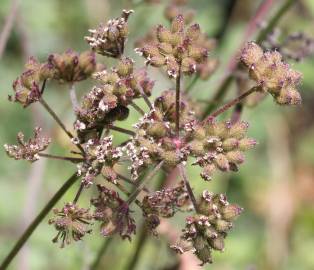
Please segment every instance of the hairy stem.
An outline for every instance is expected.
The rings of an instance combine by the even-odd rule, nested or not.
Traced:
[[[175,121],[176,127],[176,131],[177,137],[179,137],[180,123],[180,100],[181,82],[181,63],[179,63],[179,70],[178,74],[176,78],[176,89],[175,106],[176,117]]]
[[[144,187],[146,183],[147,182],[153,178],[158,172],[161,168],[164,162],[165,161],[160,161],[156,166],[144,179],[139,185],[131,194],[128,199],[126,203],[130,205],[136,198],[140,192],[141,192]]]
[[[71,161],[69,162],[76,163],[82,162],[85,160],[82,158],[78,158],[62,156],[53,155],[44,153],[39,153],[37,154],[41,157],[52,159],[60,160]]]
[[[180,175],[184,182],[188,193],[194,208],[197,213],[198,211],[198,209],[196,200],[193,192],[189,182],[187,176],[185,168],[181,163],[178,167],[179,167]]]
[[[12,249],[1,264],[0,269],[3,270],[7,268],[16,255],[20,250],[34,231],[43,220],[48,214],[54,206],[71,186],[75,183],[78,178],[76,171],[62,186],[55,194],[41,211],[33,221],[24,232]]]
[[[255,86],[253,87],[239,96],[227,103],[211,114],[210,114],[208,118],[214,118],[216,117],[222,113],[226,111],[233,106],[239,103],[245,98],[259,89],[259,88]]]

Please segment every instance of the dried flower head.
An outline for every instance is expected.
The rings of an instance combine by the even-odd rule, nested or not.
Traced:
[[[131,13],[133,13],[133,10],[123,10],[122,14],[119,18],[113,19],[108,21],[106,25],[102,24],[99,25],[98,28],[89,30],[90,36],[85,37],[85,39],[93,50],[97,53],[102,55],[111,57],[118,58],[123,54],[125,42],[128,34],[128,25],[127,21]]]
[[[204,180],[210,180],[215,170],[226,171],[238,171],[238,165],[244,162],[244,157],[243,152],[253,148],[256,144],[256,140],[246,137],[246,133],[248,128],[248,123],[243,121],[232,123],[229,121],[221,122],[211,119],[209,119],[202,125],[196,122],[190,124],[188,128],[190,131],[190,137],[191,139],[188,145],[191,155],[197,158],[194,164],[202,167],[203,169],[201,176]]]
[[[130,211],[127,204],[122,200],[117,192],[110,190],[104,186],[100,185],[97,185],[98,193],[99,193],[98,197],[91,200],[91,204],[95,207],[95,211],[93,215],[94,219],[103,223],[101,225],[100,231],[103,236],[108,236],[117,233],[123,238],[131,239],[131,235],[135,233],[136,228],[134,219],[130,215]]]
[[[50,55],[48,59],[48,63],[54,68],[54,74],[53,78],[61,83],[66,82],[76,82],[84,80],[91,76],[92,73],[96,71],[96,58],[94,52],[86,51],[80,54],[70,49],[65,52],[61,54],[54,54]]]
[[[263,91],[269,92],[274,98],[277,103],[283,105],[297,105],[301,103],[301,97],[296,87],[300,82],[302,77],[300,73],[291,69],[287,63],[283,62],[282,57],[278,51],[269,51],[263,52],[261,47],[253,42],[247,43],[242,51],[241,60],[249,69],[251,79],[253,79]]]
[[[39,100],[42,94],[41,91],[41,86],[44,81],[53,77],[54,72],[53,68],[49,63],[45,63],[41,64],[34,57],[30,57],[25,65],[24,70],[21,76],[16,79],[13,84],[13,89],[15,93],[13,97],[9,95],[9,100],[21,103],[25,107]]]
[[[144,197],[142,204],[143,206],[143,215],[146,216],[153,214],[157,215],[164,218],[168,218],[173,217],[176,212],[180,210],[186,209],[190,206],[189,197],[183,182],[180,182],[179,185],[173,188],[166,188],[159,191],[154,192]]]
[[[89,209],[79,208],[76,204],[70,203],[66,203],[64,207],[60,210],[56,209],[53,210],[55,216],[49,220],[49,224],[54,224],[55,228],[58,232],[56,236],[53,240],[54,243],[57,243],[61,237],[61,249],[66,245],[71,244],[72,240],[77,241],[81,240],[85,235],[86,233],[90,233],[91,229],[88,228],[89,222],[92,218],[92,216],[89,212]]]
[[[184,138],[180,139],[177,137],[175,129],[175,92],[170,90],[168,91],[164,91],[161,96],[156,99],[154,103],[154,108],[147,113],[143,118],[141,118],[139,123],[135,124],[136,134],[126,146],[125,148],[127,156],[131,159],[132,163],[130,167],[132,176],[133,179],[137,179],[142,170],[152,164],[164,161],[164,168],[173,168],[182,162],[186,161],[189,153],[185,147]],[[184,133],[185,124],[194,119],[194,114],[190,109],[186,100],[182,99],[181,102],[180,121],[180,127]]]
[[[93,76],[100,84],[99,86],[95,86],[88,94],[83,97],[81,107],[76,110],[79,125],[75,126],[81,135],[100,126],[104,126],[104,124],[109,124],[116,120],[124,120],[128,115],[128,110],[127,106],[135,99],[141,97],[141,93],[143,93],[150,97],[154,82],[147,77],[147,72],[143,69],[133,70],[133,59],[126,57],[119,60],[116,68],[95,73]]]
[[[190,75],[196,72],[196,65],[203,62],[207,59],[208,53],[207,48],[202,46],[198,42],[201,37],[200,27],[198,24],[194,24],[186,28],[183,15],[178,15],[172,20],[171,29],[168,29],[161,25],[156,28],[156,41],[145,45],[141,48],[137,48],[136,51],[142,55],[147,59],[146,63],[156,67],[160,67],[165,66],[169,77],[176,78],[180,71],[187,75]]]
[[[5,144],[4,146],[5,150],[9,157],[19,160],[23,159],[32,162],[36,161],[40,158],[39,157],[38,153],[43,151],[47,148],[51,141],[51,139],[47,137],[41,136],[40,137],[41,128],[37,127],[36,127],[34,131],[34,138],[30,138],[26,143],[24,140],[24,134],[21,132],[18,133],[17,138],[18,145],[9,145]]]
[[[84,146],[86,158],[83,164],[78,164],[78,172],[82,177],[82,182],[86,188],[91,185],[96,177],[101,174],[107,181],[111,182],[116,183],[117,179],[117,175],[113,168],[114,166],[119,160],[122,155],[122,151],[120,147],[114,147],[112,143],[112,136],[111,136],[100,139],[90,139]]]
[[[232,228],[233,224],[232,223],[243,210],[243,209],[236,205],[229,204],[225,195],[219,194],[214,194],[206,190],[205,190],[198,203],[198,211],[199,213],[186,219],[186,225],[181,237],[181,242],[171,247],[176,251],[182,254],[182,253],[191,249],[202,262],[202,264],[208,263],[212,263],[212,250],[224,251],[224,240],[227,235],[228,231]]]

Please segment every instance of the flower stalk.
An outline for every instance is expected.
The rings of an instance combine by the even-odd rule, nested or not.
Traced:
[[[78,177],[76,171],[61,187],[55,194],[48,202],[46,205],[32,222],[26,229],[19,239],[13,247],[0,266],[0,270],[5,270],[9,265],[14,258],[38,226],[49,213],[55,205],[62,197],[71,186],[76,182],[79,177]]]

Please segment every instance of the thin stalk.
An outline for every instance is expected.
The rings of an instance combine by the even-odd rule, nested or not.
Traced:
[[[84,188],[84,184],[82,183],[81,183],[79,188],[77,192],[73,201],[74,204],[76,204],[78,200],[81,195]]]
[[[137,88],[139,89],[139,91],[145,102],[151,111],[153,108],[153,106],[148,97],[141,88],[142,87]]]
[[[123,133],[131,136],[135,136],[135,132],[134,132],[130,130],[119,127],[112,125],[108,126],[109,128],[109,129],[120,132],[121,133]]]
[[[82,162],[85,160],[82,158],[78,158],[62,156],[53,155],[44,153],[39,153],[37,154],[41,157],[52,159],[68,161],[72,162],[73,163],[77,163]]]
[[[185,90],[185,93],[189,93],[192,89],[198,80],[199,79],[199,75],[195,75],[193,79],[192,80],[188,85]]]
[[[213,111],[217,103],[218,104],[219,104],[227,92],[233,80],[233,75],[231,74],[229,74],[224,80],[220,86],[217,90],[214,96],[210,105],[206,109],[203,113],[202,116],[204,118]]]
[[[34,231],[43,220],[48,214],[54,206],[71,186],[75,183],[78,178],[76,171],[61,187],[49,201],[33,221],[26,229],[17,242],[6,257],[2,263],[0,267],[1,270],[5,270],[9,265],[11,261],[12,261]]]
[[[115,186],[123,193],[128,196],[132,195],[131,194],[124,186],[119,183],[116,183]],[[140,208],[142,205],[140,201],[136,199],[135,202]]]
[[[74,137],[71,132],[67,130],[67,129],[61,120],[51,108],[42,97],[41,97],[39,101],[46,110],[53,118],[58,124],[62,129],[68,136],[71,140],[75,138]],[[83,154],[84,152],[84,150],[81,145],[77,144],[75,144],[80,150]]]
[[[3,22],[3,27],[0,34],[0,59],[1,59],[5,50],[9,37],[14,25],[14,22],[17,16],[18,10],[20,4],[20,0],[15,0],[10,2],[12,2],[12,4],[4,23]]]
[[[136,183],[128,178],[118,173],[116,173],[119,178],[124,181],[132,185],[135,185]]]
[[[164,162],[165,161],[160,161],[156,166],[144,179],[139,185],[131,194],[126,202],[126,203],[130,205],[136,198],[140,192],[141,192],[144,187],[146,183],[147,182],[153,178],[158,172],[162,166]]]
[[[140,231],[139,239],[138,240],[135,248],[135,252],[130,261],[125,269],[131,270],[135,269],[137,263],[140,257],[142,249],[145,247],[145,243],[147,240],[149,235],[147,232],[147,230],[145,224],[142,224],[138,231]],[[158,178],[157,182],[156,189],[157,190],[161,189],[164,184],[165,179],[163,174],[161,174]]]
[[[178,74],[176,78],[176,95],[175,106],[176,117],[175,121],[176,127],[176,131],[177,137],[179,137],[180,123],[180,100],[181,82],[181,63],[179,63],[179,70]]]
[[[128,183],[134,186],[137,186],[137,182],[135,182],[124,176],[118,173],[117,174],[117,175],[119,178],[127,183]],[[150,191],[149,192],[148,188],[144,187],[143,190],[149,193]]]
[[[89,269],[92,270],[97,270],[103,256],[106,252],[112,242],[113,238],[114,237],[109,237],[111,238],[106,239],[99,250],[99,251],[94,261],[90,267]]]
[[[177,167],[179,167],[180,175],[184,182],[188,193],[194,208],[197,213],[198,211],[198,209],[196,200],[193,192],[187,177],[186,171],[183,165],[181,164]]]
[[[137,268],[135,268],[140,256],[141,252],[145,245],[145,243],[147,239],[147,235],[148,235],[146,226],[143,223],[140,229],[140,234],[138,237],[135,249],[135,252],[132,257],[131,261],[130,261],[125,269],[131,270],[135,269]]]
[[[145,112],[136,104],[132,101],[131,101],[130,105],[140,114],[144,116],[145,114]]]
[[[256,43],[260,43],[265,40],[269,32],[273,31],[272,30],[276,25],[282,17],[289,9],[292,5],[293,4],[298,2],[294,0],[286,0],[268,22],[264,29],[259,33],[256,39]],[[233,74],[234,73],[230,72],[226,76],[223,81],[218,88],[213,98],[214,104],[219,103],[223,98],[227,92],[234,78]],[[213,104],[209,106],[206,109],[203,114],[203,118],[204,118],[214,110],[215,106]],[[237,68],[240,65],[236,65]]]
[[[295,0],[286,0],[269,21],[265,28],[260,32],[256,39],[257,44],[258,43],[260,43],[263,41],[267,38],[268,33],[270,33],[277,24],[281,18],[289,9],[293,4],[297,3],[297,1]]]
[[[253,87],[239,96],[227,103],[211,114],[210,115],[208,118],[214,118],[216,117],[230,108],[235,105],[239,103],[245,98],[259,89],[260,88],[256,87],[257,86]]]

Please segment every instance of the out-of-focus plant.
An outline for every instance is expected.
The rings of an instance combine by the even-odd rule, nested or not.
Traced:
[[[298,105],[302,103],[298,87],[302,75],[290,67],[284,59],[289,56],[285,51],[265,50],[255,42],[247,42],[241,51],[238,68],[247,74],[246,80],[250,82],[251,87],[226,104],[215,104],[216,110],[200,115],[197,102],[187,95],[197,79],[207,80],[217,68],[218,60],[207,56],[215,47],[215,41],[203,34],[198,23],[191,23],[195,13],[184,6],[186,1],[172,1],[165,9],[165,16],[170,22],[170,26],[157,25],[144,37],[136,42],[137,47],[135,51],[146,59],[144,68],[136,69],[133,60],[125,54],[126,41],[129,34],[128,20],[133,10],[123,10],[121,16],[90,30],[85,39],[92,50],[80,53],[69,50],[60,54],[51,54],[44,63],[40,63],[34,58],[30,58],[23,73],[13,83],[14,95],[8,98],[26,108],[34,103],[40,103],[67,134],[77,151],[69,150],[74,156],[56,156],[44,153],[52,139],[40,136],[40,128],[35,128],[35,137],[25,142],[23,133],[18,133],[18,145],[5,145],[5,149],[10,157],[34,162],[41,157],[64,160],[77,164],[77,170],[55,195],[27,229],[3,263],[0,269],[5,269],[38,225],[67,190],[76,180],[82,179],[75,198],[61,208],[53,210],[54,216],[48,221],[58,231],[52,242],[60,242],[61,247],[82,239],[99,223],[101,237],[109,237],[117,233],[123,239],[131,239],[136,230],[136,223],[131,209],[135,203],[142,211],[147,230],[156,236],[161,219],[171,218],[178,212],[189,212],[180,239],[170,247],[179,253],[193,251],[202,264],[212,263],[212,251],[224,251],[224,241],[237,218],[243,210],[240,206],[228,202],[225,194],[215,194],[206,190],[200,195],[194,194],[186,173],[186,163],[192,159],[193,165],[202,167],[200,180],[210,181],[217,170],[222,172],[237,171],[245,159],[243,153],[257,145],[255,140],[247,136],[249,124],[238,117],[230,120],[217,120],[219,116],[234,106],[242,103],[246,97],[254,93],[269,93],[279,105]],[[49,82],[54,80],[69,85],[69,93],[76,119],[73,125],[74,132],[67,128],[44,98],[45,90]],[[179,168],[181,180],[175,187],[151,191],[145,186],[162,170],[168,173]],[[169,79],[174,81],[176,89],[166,89],[157,98],[151,99],[155,81],[147,73],[148,66],[164,70]],[[74,85],[89,78],[95,79],[95,85],[78,101]],[[79,205],[79,199],[84,190],[96,185],[98,194],[91,199],[91,209]],[[132,131],[117,124],[128,118],[130,107],[142,115]],[[113,144],[112,130],[127,134],[130,138],[117,146]],[[115,66],[110,68],[96,62],[96,54],[115,59]],[[117,164],[125,165],[129,171],[130,177],[122,176],[117,169]],[[142,108],[134,102],[139,99],[144,99],[147,109]],[[182,82],[185,78],[194,76],[186,88]],[[124,181],[134,186],[131,192],[124,185]],[[122,199],[121,194],[129,196],[126,200]],[[268,30],[276,24],[272,20]],[[283,9],[292,3],[288,0]],[[296,37],[288,39],[295,41]],[[155,3],[159,1],[146,1]]]

